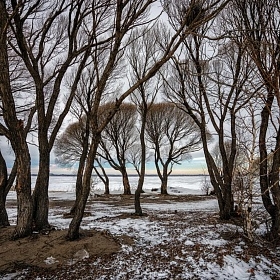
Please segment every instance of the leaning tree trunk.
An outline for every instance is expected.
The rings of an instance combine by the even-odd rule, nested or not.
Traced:
[[[82,144],[83,146],[82,153],[79,160],[79,164],[76,179],[76,198],[74,203],[70,211],[70,215],[74,215],[75,211],[76,211],[77,207],[78,198],[81,197],[82,193],[83,173],[84,173],[86,158],[87,158],[89,143],[89,138],[90,132],[89,125],[89,121],[88,118],[85,125],[85,129],[83,132]]]
[[[84,172],[82,179],[81,191],[78,197],[76,197],[76,207],[73,218],[69,226],[67,237],[70,240],[74,240],[78,239],[80,235],[79,234],[80,224],[81,224],[85,209],[87,201],[90,191],[91,183],[91,179],[94,161],[95,160],[99,139],[97,141],[97,136],[94,143],[92,141],[91,146],[88,155]]]
[[[49,228],[50,226],[48,221],[49,205],[48,189],[49,185],[50,165],[50,154],[48,149],[49,148],[45,147],[40,150],[39,169],[34,191],[32,196],[33,200],[33,218],[35,229],[38,231]]]
[[[5,205],[6,201],[6,190],[8,181],[7,178],[7,168],[6,163],[2,155],[1,150],[0,153],[0,227],[4,227],[9,226],[9,222],[7,213]]]

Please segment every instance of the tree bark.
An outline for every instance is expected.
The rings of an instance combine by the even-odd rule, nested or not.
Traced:
[[[163,166],[162,176],[160,176],[161,182],[161,194],[164,195],[168,195],[167,189],[168,185],[168,172],[167,168],[169,164],[169,162],[165,162],[167,163]]]
[[[8,181],[7,178],[7,170],[6,163],[2,155],[1,150],[0,153],[0,228],[3,227],[10,226],[7,213],[5,205],[6,201],[6,190]]]
[[[16,188],[18,204],[17,211],[17,224],[15,230],[13,234],[13,239],[21,238],[30,235],[32,231],[32,208],[31,185],[31,161],[29,152],[27,144],[25,141],[25,133],[21,130],[22,137],[20,139],[21,141],[17,143],[19,149],[16,149],[17,167],[17,173]]]
[[[273,90],[268,89],[268,93],[266,103],[261,113],[261,120],[259,138],[260,163],[260,186],[262,194],[262,198],[263,204],[270,216],[272,220],[271,233],[270,231],[271,239],[278,239],[278,233],[280,224],[279,219],[279,210],[277,206],[273,204],[270,195],[270,187],[279,188],[279,183],[275,186],[271,185],[271,182],[274,182],[276,180],[270,180],[269,176],[268,165],[268,156],[266,144],[266,138],[271,110],[274,98]],[[279,169],[277,175],[279,176]],[[275,139],[279,141],[279,138]],[[279,180],[278,176],[277,180]]]
[[[127,172],[125,168],[124,167],[121,171],[123,183],[124,191],[124,193],[122,194],[127,195],[131,195],[131,192],[130,185]]]
[[[16,188],[18,203],[17,225],[13,234],[13,238],[19,238],[24,237],[30,234],[32,230],[32,211],[31,188],[31,163],[29,151],[26,139],[26,132],[24,128],[24,122],[17,119],[16,108],[11,88],[10,79],[9,62],[7,48],[7,33],[8,17],[5,4],[5,1],[0,1],[0,94],[2,102],[4,120],[9,132],[9,138],[16,157],[17,165],[17,175]]]
[[[39,149],[40,150],[39,169],[34,191],[32,196],[33,200],[33,218],[35,229],[39,231],[46,229],[50,227],[48,220],[49,205],[48,190],[49,183],[50,165],[50,154],[48,149],[45,145],[43,148]]]
[[[143,190],[144,180],[145,180],[146,160],[146,152],[145,133],[145,129],[147,117],[147,113],[148,107],[147,109],[147,104],[143,99],[142,106],[142,120],[140,134],[141,154],[141,159],[140,176],[139,176],[137,188],[135,192],[135,199],[134,203],[135,209],[135,214],[140,216],[144,215],[143,214],[140,201],[140,197]],[[144,96],[142,92],[142,97],[144,100]]]
[[[86,159],[87,158],[89,143],[88,145],[89,140],[90,130],[89,126],[89,122],[88,118],[87,118],[84,131],[82,134],[82,142],[83,148],[81,156],[79,160],[79,164],[77,173],[76,182],[76,199],[70,211],[70,214],[74,214],[77,208],[78,200],[79,197],[81,197],[82,193],[83,175],[85,167]]]
[[[91,144],[87,159],[84,172],[82,179],[81,192],[80,192],[78,197],[76,197],[76,208],[74,214],[74,216],[69,226],[68,234],[67,235],[67,239],[71,240],[75,240],[79,238],[79,230],[85,209],[87,200],[90,192],[91,179],[94,161],[96,156],[97,149],[100,138],[96,139],[96,137],[92,137],[95,141],[91,143]]]

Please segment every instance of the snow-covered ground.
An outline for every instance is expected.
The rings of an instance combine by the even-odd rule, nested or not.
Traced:
[[[280,279],[280,247],[274,248],[268,255],[263,252],[268,249],[267,244],[259,239],[266,229],[264,225],[259,225],[257,242],[258,254],[253,254],[251,249],[253,245],[248,243],[242,235],[242,228],[238,225],[227,223],[221,223],[217,216],[218,208],[216,198],[192,202],[175,202],[166,200],[162,202],[146,203],[143,199],[142,208],[149,215],[137,219],[127,216],[120,218],[121,214],[133,213],[133,205],[117,206],[102,201],[89,203],[87,211],[91,211],[92,215],[84,218],[81,228],[88,229],[94,229],[106,231],[116,237],[127,235],[135,239],[135,244],[131,245],[123,244],[121,251],[109,259],[97,258],[90,266],[91,273],[86,277],[79,279],[229,279]],[[174,193],[183,194],[201,194],[202,177],[170,177],[169,186]],[[74,199],[73,187],[75,182],[70,182],[69,177],[51,177],[50,196],[52,200]],[[57,207],[50,209],[50,223],[58,228],[67,228],[71,220],[62,218],[65,209]],[[160,187],[159,180],[155,177],[148,177],[145,186],[148,195],[153,197],[150,189]],[[121,190],[121,179],[115,176],[111,182],[111,187],[116,192]],[[11,222],[16,223],[16,207],[10,207],[8,211]],[[3,279],[17,279],[18,274],[13,278],[14,274],[6,275]],[[15,199],[15,193],[10,193],[8,197],[10,201]],[[78,275],[77,268],[73,267],[72,271],[73,275]],[[101,186],[96,185],[95,191],[102,191]],[[63,279],[63,275],[57,275],[58,279]]]

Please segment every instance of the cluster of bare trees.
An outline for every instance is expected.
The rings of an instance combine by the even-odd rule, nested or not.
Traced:
[[[79,237],[79,229],[90,188],[91,176],[102,132],[118,110],[124,99],[155,75],[162,65],[170,59],[185,38],[203,22],[211,20],[225,5],[225,1],[207,1],[204,5],[202,18],[200,9],[194,15],[193,10],[197,5],[196,1],[181,2],[185,12],[177,29],[170,32],[163,28],[162,34],[157,34],[156,40],[164,43],[160,51],[156,51],[145,71],[137,80],[133,79],[127,88],[117,86],[118,82],[126,72],[124,57],[127,47],[134,41],[141,40],[141,35],[147,32],[157,20],[150,13],[150,8],[153,4],[160,5],[160,9],[173,12],[180,8],[175,1],[163,1],[159,4],[156,0],[134,1],[117,0],[113,1],[100,0],[94,1],[34,1],[30,0],[22,1],[0,1],[0,62],[1,127],[1,134],[9,140],[15,155],[16,187],[18,202],[18,215],[17,224],[13,237],[17,238],[29,235],[34,227],[38,230],[48,227],[48,191],[50,156],[56,137],[71,106],[79,122],[83,122],[82,145],[76,184],[77,194],[74,215],[68,234],[69,240]],[[36,136],[39,153],[39,170],[34,191],[31,193],[31,162],[28,144],[28,138],[31,133]],[[116,98],[113,107],[104,119],[99,123],[99,107],[106,98],[112,99],[112,95]],[[7,189],[5,166],[1,165],[3,169],[3,183],[1,187],[1,214],[5,209],[5,196]],[[137,37],[136,32],[142,26],[143,30]],[[8,224],[6,218],[2,224]]]
[[[109,194],[109,180],[102,162],[110,165],[110,167],[120,172],[123,179],[124,195],[130,195],[131,193],[127,169],[127,165],[131,163],[140,177],[141,150],[145,148],[145,154],[153,151],[153,159],[158,175],[161,180],[161,194],[167,194],[167,184],[168,176],[172,173],[173,165],[189,157],[191,152],[201,149],[201,140],[198,128],[191,118],[187,115],[173,103],[162,102],[158,103],[148,104],[147,119],[147,123],[145,127],[145,147],[141,147],[141,143],[137,126],[138,122],[137,106],[132,103],[122,103],[112,119],[102,131],[101,138],[95,162],[94,169],[99,177],[105,184],[105,194]],[[58,161],[69,166],[73,163],[77,162],[82,153],[82,145],[83,129],[78,121],[70,125],[62,135],[57,139],[55,151]],[[107,103],[99,107],[99,119],[103,120],[113,107],[113,103]],[[146,145],[151,148],[148,151]],[[102,180],[103,176],[106,180]]]
[[[280,194],[279,179],[280,157],[280,127],[279,122],[280,90],[280,3],[275,0],[258,1],[232,0],[188,0],[174,1],[138,0],[134,1],[114,0],[74,1],[70,0],[56,1],[0,1],[0,85],[1,115],[0,132],[10,143],[15,155],[15,164],[8,177],[5,161],[0,153],[0,226],[8,226],[8,219],[5,209],[6,196],[15,177],[18,202],[18,219],[13,238],[23,237],[31,233],[33,226],[38,230],[48,227],[48,189],[50,166],[50,153],[54,146],[61,162],[78,163],[76,182],[76,200],[71,211],[73,216],[67,237],[72,240],[79,236],[79,229],[90,190],[93,169],[101,174],[108,192],[108,179],[101,163],[105,161],[122,173],[125,193],[130,195],[130,188],[126,169],[128,161],[133,164],[140,176],[135,194],[135,213],[141,215],[140,196],[143,187],[148,150],[152,149],[157,172],[162,182],[162,194],[167,192],[167,177],[172,171],[172,166],[194,150],[203,148],[211,183],[217,196],[221,219],[229,219],[233,211],[235,198],[233,190],[238,185],[241,192],[239,203],[244,212],[246,234],[252,240],[252,194],[254,186],[259,183],[263,203],[272,220],[271,238],[277,238],[280,225]],[[39,153],[39,168],[35,189],[31,192],[31,161],[28,142],[31,136],[36,136]],[[58,138],[58,134],[69,111],[75,120]],[[160,22],[160,16],[153,17],[152,8],[156,7],[168,16],[168,23]],[[209,143],[209,139],[217,143],[215,151]],[[131,103],[122,103],[129,96]]]

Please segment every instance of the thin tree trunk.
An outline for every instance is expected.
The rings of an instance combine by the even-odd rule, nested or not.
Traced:
[[[87,201],[90,191],[91,183],[91,179],[94,161],[94,160],[96,156],[98,145],[100,139],[98,137],[98,141],[94,136],[93,139],[95,139],[95,142],[92,142],[91,145],[88,155],[84,172],[82,180],[81,191],[78,197],[76,197],[76,208],[74,214],[74,216],[69,226],[67,237],[70,240],[75,240],[79,238],[79,232],[80,224],[81,224],[85,209]]]
[[[105,169],[102,165],[99,159],[97,158],[95,159],[98,164],[98,165],[102,172],[102,174],[100,174],[100,173],[96,167],[94,166],[95,173],[97,174],[97,175],[102,181],[104,185],[105,190],[104,193],[105,195],[109,195],[110,194],[109,183],[109,178],[107,174],[106,173]]]
[[[143,111],[141,127],[140,135],[141,153],[141,159],[140,176],[139,176],[137,188],[135,192],[135,198],[134,202],[135,210],[135,214],[140,216],[143,215],[143,214],[140,201],[140,197],[143,190],[144,180],[145,180],[146,160],[146,151],[145,134],[145,130],[147,115],[147,106],[146,102],[143,102],[142,106],[144,107]]]
[[[78,199],[82,194],[82,190],[83,174],[85,166],[86,156],[87,152],[86,151],[84,152],[83,150],[83,153],[79,161],[79,165],[76,178],[76,199],[70,211],[70,214],[74,214],[77,208]]]
[[[278,236],[278,232],[277,226],[279,229],[279,210],[274,206],[270,196],[270,181],[268,169],[268,156],[266,144],[266,138],[271,109],[274,98],[273,90],[268,90],[268,94],[267,98],[266,103],[261,113],[261,120],[259,138],[260,163],[260,186],[262,194],[262,198],[263,204],[270,216],[272,220],[271,234],[271,238],[273,239]]]
[[[88,118],[85,125],[85,129],[83,134],[82,132],[83,138],[82,137],[83,148],[82,153],[80,158],[79,163],[76,180],[76,199],[70,211],[70,214],[74,214],[77,208],[77,205],[78,199],[82,194],[83,175],[85,167],[86,160],[88,152],[89,142],[90,129],[89,128],[89,122]]]

